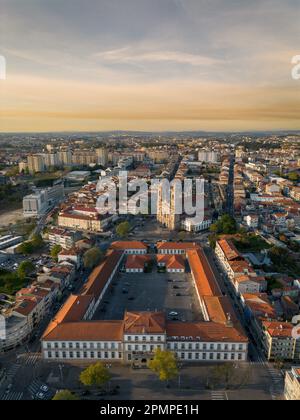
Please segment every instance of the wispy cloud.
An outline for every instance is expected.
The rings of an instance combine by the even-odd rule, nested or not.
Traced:
[[[145,50],[128,46],[123,48],[100,52],[99,52],[93,56],[105,62],[124,64],[147,63],[156,63],[167,62],[179,64],[185,64],[193,66],[209,66],[217,64],[221,62],[221,60],[206,56],[179,51],[165,50]]]

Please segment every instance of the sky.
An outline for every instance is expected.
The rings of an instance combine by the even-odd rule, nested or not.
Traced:
[[[222,131],[300,129],[300,80],[294,80],[291,75],[293,56],[300,55],[300,0],[37,0],[0,0],[0,54],[6,59],[6,80],[0,80],[0,131],[81,131],[136,130],[158,131],[167,130],[199,130]]]

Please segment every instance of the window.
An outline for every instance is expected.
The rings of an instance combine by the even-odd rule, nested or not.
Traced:
[[[80,352],[76,352],[76,356],[79,360],[80,356]]]
[[[59,358],[59,352],[56,351],[55,354],[55,358]]]
[[[143,336],[142,339],[145,343],[146,340],[146,336]]]
[[[128,345],[128,351],[131,351],[132,350],[132,346],[130,345]]]
[[[214,354],[212,353],[211,352],[209,357],[211,361],[212,360],[214,359]]]
[[[240,352],[238,355],[238,360],[242,360],[242,354]]]
[[[51,358],[52,356],[52,354],[49,350],[48,352],[48,358]]]
[[[161,336],[158,336],[157,339],[157,341],[161,341]]]
[[[72,358],[74,357],[74,355],[72,351],[69,353],[69,357]]]
[[[217,360],[221,360],[221,354],[219,353],[217,353]]]
[[[195,359],[198,360],[199,360],[199,353],[195,353]]]
[[[231,355],[231,360],[235,360],[235,354],[233,352]]]
[[[76,345],[76,349],[79,349],[80,347],[80,343],[77,342]]]
[[[90,355],[91,359],[95,358],[94,357],[94,352],[91,352]]]
[[[205,356],[207,356],[206,353],[203,353],[202,355],[202,359],[205,360],[206,360],[207,357]]]
[[[228,354],[226,353],[224,353],[224,360],[228,360]]]
[[[132,337],[131,339],[131,336],[128,336],[127,340],[128,338],[128,341],[131,341]]]
[[[105,352],[104,354],[104,358],[107,359],[108,359],[109,355],[108,357],[108,352]]]
[[[73,347],[73,343],[71,343],[73,342],[69,343],[69,348],[72,349]]]
[[[137,335],[135,338],[135,341],[138,341],[139,339]]]
[[[181,353],[181,359],[185,359],[185,353]]]
[[[47,343],[47,349],[51,349],[51,343]]]
[[[86,358],[88,357],[87,354],[86,350],[83,354],[83,357]]]
[[[56,350],[58,347],[58,343],[55,343],[54,346]]]
[[[191,360],[192,358],[192,353],[188,353],[188,359]]]

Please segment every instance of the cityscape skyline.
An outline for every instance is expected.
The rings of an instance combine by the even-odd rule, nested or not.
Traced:
[[[19,0],[2,0],[1,35],[0,53],[7,59],[7,78],[1,82],[1,132],[102,131],[118,130],[159,131],[184,131],[188,130],[229,131],[300,130],[299,82],[291,77],[292,57],[299,54],[297,42],[298,37],[299,8],[294,0],[285,2],[262,0],[248,5],[233,1],[220,2],[166,0],[153,2],[129,0],[125,2],[89,0],[87,9],[82,10],[80,1],[51,2],[27,0],[26,7]]]

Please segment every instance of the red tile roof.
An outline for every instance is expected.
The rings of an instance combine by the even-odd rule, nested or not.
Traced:
[[[128,334],[141,334],[145,333],[152,334],[150,333],[156,334],[165,333],[165,316],[163,312],[126,312],[124,320],[124,332]]]
[[[151,257],[148,255],[128,255],[126,262],[125,268],[128,269],[143,269],[145,268],[145,264],[151,261]]]
[[[232,327],[228,327],[223,324],[212,322],[184,323],[184,327],[182,323],[167,322],[167,336],[170,341],[183,341],[182,337],[187,338],[190,340],[206,342],[235,342],[248,343],[248,338],[237,329]]]
[[[133,242],[127,241],[118,241],[111,244],[111,249],[118,250],[138,249],[146,250],[147,248],[147,244],[146,246],[143,242],[137,241],[131,241]]]

